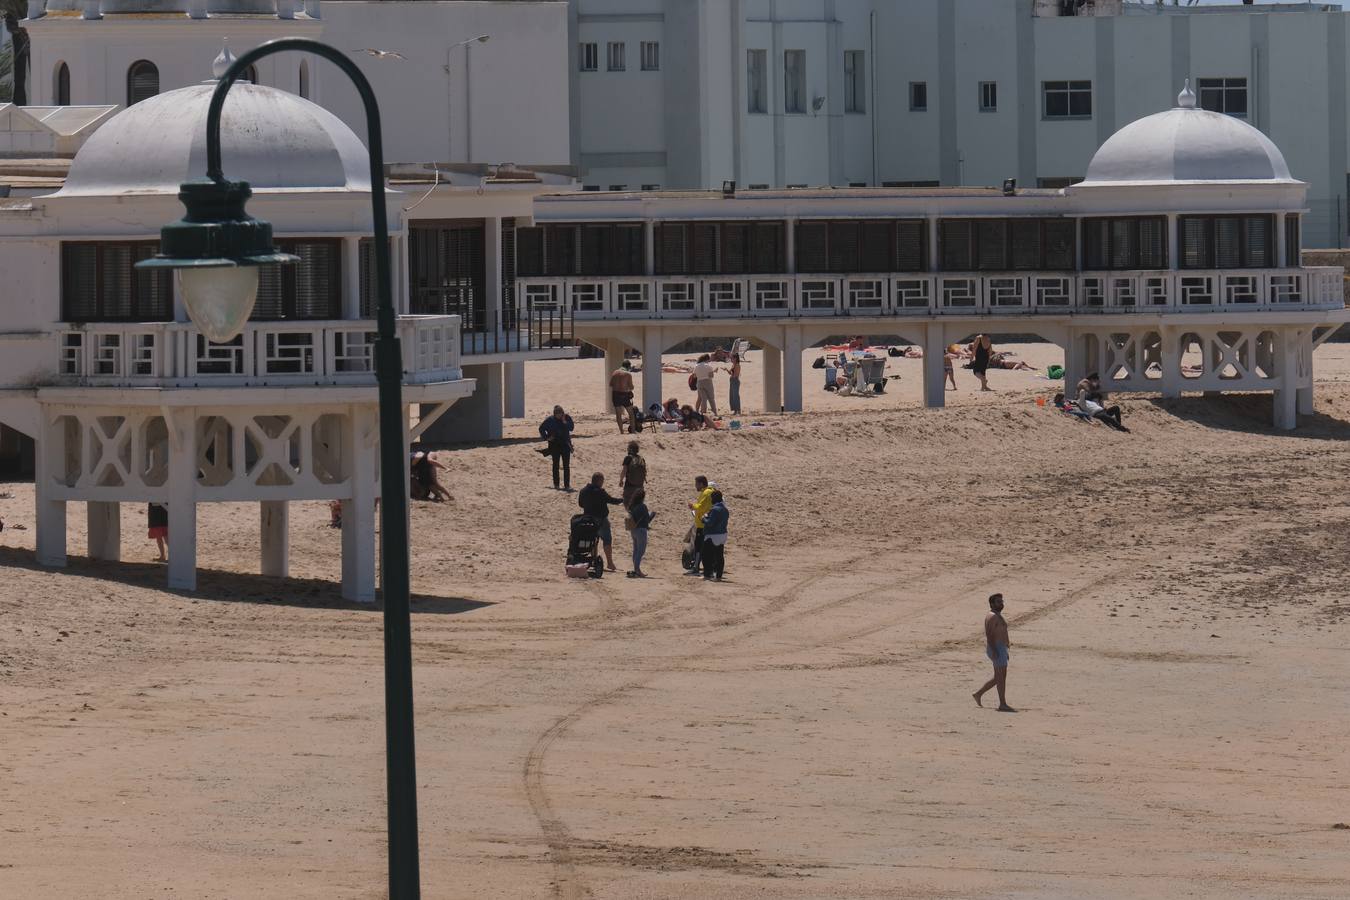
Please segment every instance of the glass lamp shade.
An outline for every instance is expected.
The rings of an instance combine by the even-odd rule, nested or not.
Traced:
[[[214,343],[227,343],[242,331],[255,304],[259,282],[258,267],[253,266],[183,268],[176,270],[180,288],[189,317],[207,339]]]

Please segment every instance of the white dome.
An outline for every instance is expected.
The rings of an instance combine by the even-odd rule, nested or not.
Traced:
[[[228,180],[247,181],[254,190],[370,190],[369,159],[365,147],[347,125],[326,110],[289,92],[238,81],[230,90],[224,106],[221,123],[223,171]],[[113,116],[90,137],[74,158],[64,186],[57,196],[177,193],[182,182],[206,177],[206,117],[215,81],[163,93],[143,101]]]
[[[1085,180],[1077,186],[1214,182],[1294,182],[1281,151],[1267,136],[1241,119],[1195,107],[1194,96],[1187,87],[1179,97],[1179,107],[1140,119],[1120,129],[1101,146],[1089,164]]]

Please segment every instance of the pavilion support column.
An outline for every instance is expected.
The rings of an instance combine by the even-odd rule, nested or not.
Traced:
[[[923,353],[923,393],[925,406],[929,408],[940,408],[945,406],[945,361],[946,347],[944,322],[929,322],[925,327]]]
[[[784,345],[782,353],[783,387],[783,408],[790,412],[803,412],[803,380],[802,376],[803,342],[801,327],[794,325],[784,327]]]
[[[1070,325],[1066,330],[1064,373],[1064,393],[1067,400],[1076,396],[1077,385],[1088,373],[1089,364],[1086,343],[1091,336],[1080,333]]]
[[[1314,413],[1313,348],[1311,331],[1300,331],[1297,341],[1298,353],[1298,368],[1300,385],[1297,390],[1297,413],[1301,415],[1310,415]],[[1306,385],[1301,384],[1306,379]]]
[[[1295,329],[1283,329],[1279,334],[1280,343],[1277,358],[1280,387],[1274,392],[1273,405],[1273,424],[1275,428],[1283,430],[1294,430],[1297,425],[1297,386],[1298,374],[1297,351],[1297,333]]]
[[[41,408],[42,420],[36,454],[35,477],[36,511],[36,559],[41,566],[64,567],[67,562],[67,548],[66,537],[67,515],[66,500],[53,498],[58,480],[62,480],[66,469],[66,446],[64,426],[58,422],[52,422],[45,406]]]
[[[525,365],[524,360],[502,363],[504,386],[503,390],[504,410],[504,418],[525,418]]]
[[[196,589],[196,504],[195,491],[197,478],[196,411],[193,407],[176,411],[173,421],[166,423],[170,431],[167,484],[168,492],[168,587],[173,590],[191,591]],[[224,459],[221,448],[216,447],[216,461]]]
[[[86,503],[87,509],[88,555],[90,559],[112,561],[121,561],[121,536],[120,503],[115,501],[90,501]]]
[[[280,501],[261,501],[260,506],[261,569],[263,575],[283,578],[288,576],[289,547],[288,522],[288,501]]]
[[[1176,399],[1181,396],[1183,376],[1181,371],[1182,359],[1179,333],[1175,327],[1165,325],[1160,328],[1161,351],[1161,391],[1163,398]]]
[[[763,412],[767,414],[779,411],[783,405],[782,382],[782,352],[776,347],[767,345],[763,346],[761,361],[763,369]]]
[[[623,344],[618,339],[602,339],[601,347],[604,351],[603,396],[603,412],[613,415],[614,411],[609,383],[610,376],[620,367],[623,361]]]
[[[662,353],[664,349],[663,327],[659,326],[646,326],[643,330],[642,365],[641,379],[642,405],[644,410],[654,403],[659,405],[663,402],[662,391],[663,378],[662,367]]]
[[[363,603],[374,602],[376,594],[375,534],[376,470],[376,420],[374,407],[352,406],[344,432],[342,457],[346,465],[352,496],[342,501],[342,595],[345,600]]]

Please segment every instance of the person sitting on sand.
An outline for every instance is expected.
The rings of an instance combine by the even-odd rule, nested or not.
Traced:
[[[661,413],[663,422],[679,423],[683,417],[681,406],[677,398],[669,398],[662,407]]]
[[[966,348],[958,344],[952,343],[946,349],[946,353],[957,359],[967,359],[971,358],[971,352]]]
[[[1106,394],[1101,391],[1099,374],[1091,373],[1079,382],[1076,403],[1079,409],[1115,429],[1126,433],[1130,430],[1124,426],[1121,420],[1121,411],[1119,406],[1104,407]]]
[[[705,429],[708,425],[708,419],[688,404],[684,404],[681,408],[680,430],[689,431],[696,431]]]
[[[449,493],[439,481],[436,470],[445,468],[442,464],[436,461],[429,453],[418,451],[413,453],[410,466],[410,499],[437,502],[452,498]]]
[[[718,347],[714,349],[710,355],[711,362],[726,362],[730,360],[731,352],[729,348]]]

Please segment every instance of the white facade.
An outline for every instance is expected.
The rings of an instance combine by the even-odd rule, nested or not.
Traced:
[[[1092,17],[1037,16],[1030,0],[572,0],[574,151],[588,187],[716,188],[726,179],[744,186],[891,184],[996,185],[1011,176],[1027,187],[1082,178],[1094,150],[1120,127],[1166,105],[1184,79],[1241,79],[1246,119],[1286,149],[1290,165],[1309,185],[1308,246],[1335,246],[1345,232],[1348,135],[1346,50],[1350,15],[1323,3],[1158,8],[1150,3],[1099,4]],[[1090,83],[1091,115],[1055,118],[1046,113],[1046,85],[1057,82]],[[804,111],[786,113],[787,51],[805,51]],[[749,54],[760,49],[766,61],[764,112],[752,112]],[[848,109],[845,77],[847,53],[863,53],[862,101]],[[640,41],[661,42],[661,71],[642,72],[637,63]],[[607,70],[610,43],[626,44],[625,71]],[[597,71],[581,71],[586,45],[597,47]],[[923,85],[925,108],[912,108],[911,85]],[[1041,12],[1054,12],[1060,4],[1041,4]]]

